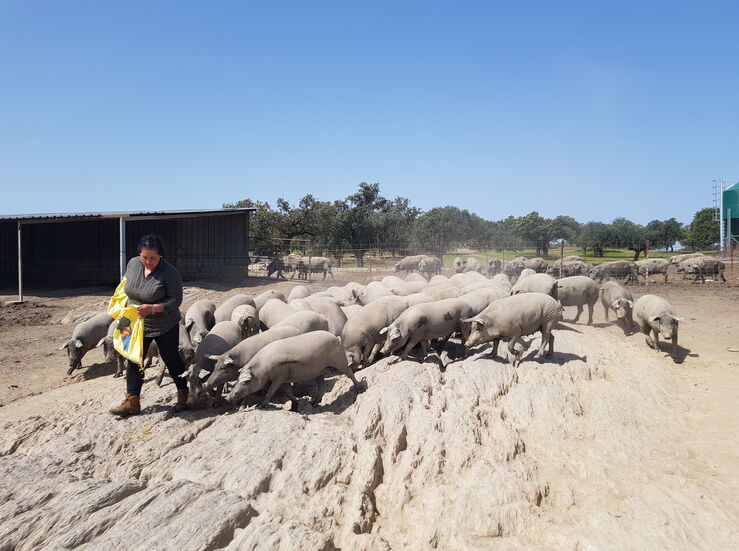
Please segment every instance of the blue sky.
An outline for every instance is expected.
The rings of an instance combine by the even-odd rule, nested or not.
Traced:
[[[737,2],[384,2],[324,1],[284,2],[137,2],[0,0],[0,213],[214,208],[247,197],[272,203],[281,196],[294,203],[308,192],[322,200],[343,199],[362,182],[379,183],[385,197],[405,196],[422,209],[451,204],[491,219],[537,211],[546,216],[568,214],[583,222],[624,216],[639,223],[672,217],[688,223],[697,209],[712,205],[712,178],[739,179],[739,50]]]

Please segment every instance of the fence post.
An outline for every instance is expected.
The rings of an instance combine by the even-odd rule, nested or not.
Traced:
[[[564,240],[561,241],[560,250],[560,278],[564,277],[563,274],[563,268],[564,248]]]

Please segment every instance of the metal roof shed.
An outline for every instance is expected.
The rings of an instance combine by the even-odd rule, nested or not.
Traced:
[[[256,209],[236,209],[121,212],[95,213],[71,213],[0,215],[0,286],[9,286],[17,281],[20,301],[22,297],[24,283],[44,287],[57,287],[108,284],[114,284],[120,280],[128,259],[135,255],[139,237],[149,233],[158,233],[165,244],[167,260],[176,266],[185,280],[245,276],[248,263],[249,214]]]

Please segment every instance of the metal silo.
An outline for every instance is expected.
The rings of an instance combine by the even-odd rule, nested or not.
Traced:
[[[722,192],[722,219],[725,225],[721,228],[732,236],[739,235],[739,182],[736,183]]]

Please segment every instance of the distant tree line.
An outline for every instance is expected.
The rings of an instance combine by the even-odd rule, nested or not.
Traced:
[[[713,220],[713,209],[705,208],[696,213],[691,224],[684,226],[674,218],[666,220],[654,220],[643,226],[619,216],[609,223],[593,221],[581,223],[569,216],[545,218],[535,211],[523,216],[491,221],[454,206],[435,207],[426,212],[413,206],[408,198],[398,197],[389,200],[381,195],[379,184],[363,183],[359,184],[357,191],[344,199],[332,201],[319,201],[309,194],[300,199],[295,206],[280,197],[273,208],[269,203],[246,199],[222,205],[227,208],[256,208],[251,220],[252,246],[264,254],[300,249],[307,239],[314,249],[333,251],[337,257],[351,251],[361,267],[366,250],[377,249],[403,255],[422,245],[428,251],[442,252],[461,246],[477,249],[488,248],[500,250],[536,247],[538,255],[546,256],[553,244],[561,242],[581,247],[586,254],[589,249],[597,256],[604,256],[604,249],[611,247],[632,249],[637,259],[646,248],[671,250],[677,241],[693,249],[711,248],[719,239],[719,224]]]

